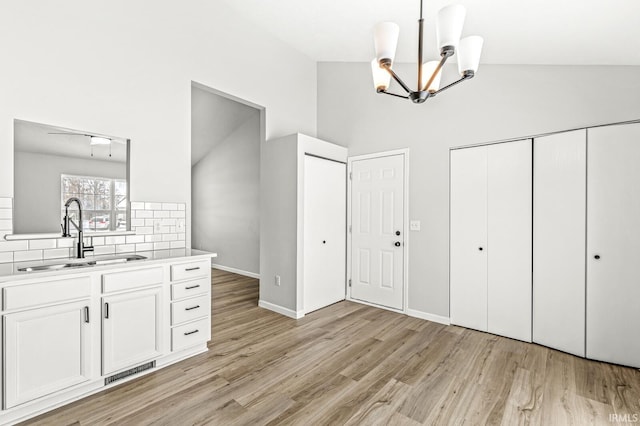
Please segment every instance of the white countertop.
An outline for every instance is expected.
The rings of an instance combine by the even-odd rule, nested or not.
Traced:
[[[33,261],[17,262],[0,264],[0,282],[18,279],[83,272],[89,272],[108,269],[139,266],[156,263],[171,259],[179,260],[184,258],[186,260],[193,258],[212,258],[217,257],[217,253],[204,252],[202,251],[183,248],[181,249],[175,249],[125,253],[120,253],[115,255],[93,256],[88,256],[84,259],[70,258],[64,258],[39,261]],[[144,259],[121,263],[85,266],[51,270],[25,271],[19,271],[19,269],[29,267],[60,264],[85,260],[87,261],[96,260],[101,260],[119,257],[133,256],[136,255],[147,257]]]

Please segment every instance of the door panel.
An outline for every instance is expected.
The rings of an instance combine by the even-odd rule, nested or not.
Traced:
[[[450,316],[451,323],[487,332],[487,184],[487,147],[483,147],[451,150],[450,181]]]
[[[586,207],[586,129],[538,138],[534,139],[534,174],[533,309],[533,341],[553,348],[584,357],[585,353],[585,291]]]
[[[352,277],[351,298],[396,309],[403,309],[404,285],[404,154],[352,161],[352,194],[352,232],[351,236],[352,248]]]
[[[587,187],[587,357],[630,366],[640,367],[640,342],[638,338],[640,287],[640,198],[640,124],[629,124],[588,129],[587,156],[588,172]]]
[[[102,342],[102,370],[103,375],[110,374],[154,359],[161,355],[160,337],[160,327],[161,297],[162,289],[158,287],[153,289],[103,297]]]
[[[306,155],[304,168],[304,312],[308,313],[345,299],[346,285],[346,164]]]
[[[488,247],[488,294],[487,298],[488,314],[488,332],[525,341],[531,341],[532,246],[532,140],[515,142],[491,145],[487,147],[488,217],[487,223]]]
[[[4,359],[4,399],[4,408],[9,408],[90,380],[90,324],[85,322],[85,310],[90,305],[88,300],[44,308],[40,308],[4,315],[5,348]]]

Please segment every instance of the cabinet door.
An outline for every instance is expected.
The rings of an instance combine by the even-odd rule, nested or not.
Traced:
[[[304,286],[303,293],[305,314],[345,299],[346,289],[345,281],[346,275],[346,164],[305,155],[304,165]]]
[[[90,328],[88,313],[89,300],[44,308],[40,308],[3,315],[4,335],[4,409],[9,408],[90,380]]]
[[[533,341],[566,352],[585,357],[585,287],[586,211],[586,129],[538,138],[534,139],[534,202],[533,281]]]
[[[637,335],[640,322],[640,144],[640,124],[629,124],[588,129],[587,229],[587,357],[640,368],[640,340]]]
[[[487,164],[488,206],[487,228],[488,240],[488,279],[487,290],[488,331],[499,335],[531,342],[532,239],[532,140],[525,140],[488,146]]]
[[[161,287],[153,289],[103,297],[102,342],[102,373],[105,375],[136,366],[141,363],[152,360],[161,355]]]
[[[487,332],[487,146],[455,150],[451,151],[450,166],[450,317],[451,323]]]

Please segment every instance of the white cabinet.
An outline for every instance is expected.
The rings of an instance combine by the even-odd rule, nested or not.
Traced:
[[[152,360],[162,355],[161,348],[161,313],[162,287],[157,287],[145,290],[140,290],[121,294],[106,296],[102,299],[103,312],[102,327],[102,374],[107,375]]]
[[[533,285],[533,341],[551,347],[580,356],[585,356],[585,259],[586,239],[585,230],[586,222],[586,130],[579,130],[534,139],[534,196]]]
[[[640,124],[629,124],[588,129],[587,226],[587,357],[630,366],[640,367],[640,340],[638,336],[640,319]]]
[[[515,142],[455,150],[451,152],[451,258],[450,284],[451,288],[450,314],[452,323],[526,341],[531,341],[531,304],[532,150],[531,139]]]
[[[4,340],[4,410],[18,405],[91,380],[91,362],[89,310],[89,299],[52,306],[36,308],[3,315]]]
[[[207,259],[201,261],[171,265],[171,277],[172,281],[171,288],[171,351],[176,352],[192,347],[206,345],[207,341],[211,339],[211,261]]]
[[[259,306],[263,307],[294,318],[302,317],[306,312],[345,298],[346,278],[344,271],[346,260],[346,202],[315,207],[317,216],[309,217],[306,204],[311,201],[305,191],[320,189],[306,183],[306,168],[309,154],[326,160],[347,163],[347,148],[301,134],[296,134],[267,141],[261,151],[260,295]],[[323,237],[320,228],[311,230],[305,220],[318,220],[317,225],[322,221],[321,214],[326,214],[333,221],[319,226],[331,225],[331,236]],[[331,187],[324,185],[323,190],[337,195],[345,190],[347,177],[345,172],[340,178],[332,179]],[[311,274],[307,273],[305,264],[311,264],[312,271],[321,268],[326,282],[312,281],[308,288],[305,279],[310,279]],[[313,253],[327,253],[324,265],[320,266],[317,260],[312,259]],[[318,286],[329,289],[331,297],[317,298]],[[338,288],[342,288],[341,296],[336,293]],[[305,250],[310,250],[312,254],[306,255]],[[320,288],[320,292],[324,297],[325,293]]]

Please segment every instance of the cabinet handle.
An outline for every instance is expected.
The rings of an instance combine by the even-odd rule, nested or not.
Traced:
[[[107,303],[105,303],[105,319],[108,319],[109,317],[109,304]]]
[[[184,334],[185,336],[197,333],[199,331],[197,328],[196,330],[188,332],[185,332]]]
[[[478,249],[479,251],[483,251],[483,247],[479,247]]]
[[[193,267],[191,268],[186,268],[185,271],[191,271],[198,270],[201,268],[199,267]]]
[[[596,255],[593,257],[597,260],[601,259],[600,258],[600,255]]]
[[[188,290],[200,287],[200,285],[195,285],[191,286],[185,287],[186,290]]]
[[[84,307],[85,323],[89,323],[90,322],[89,311],[89,307],[87,306]]]
[[[200,308],[200,305],[197,305],[192,307],[186,308],[184,309],[187,311],[188,311]]]

